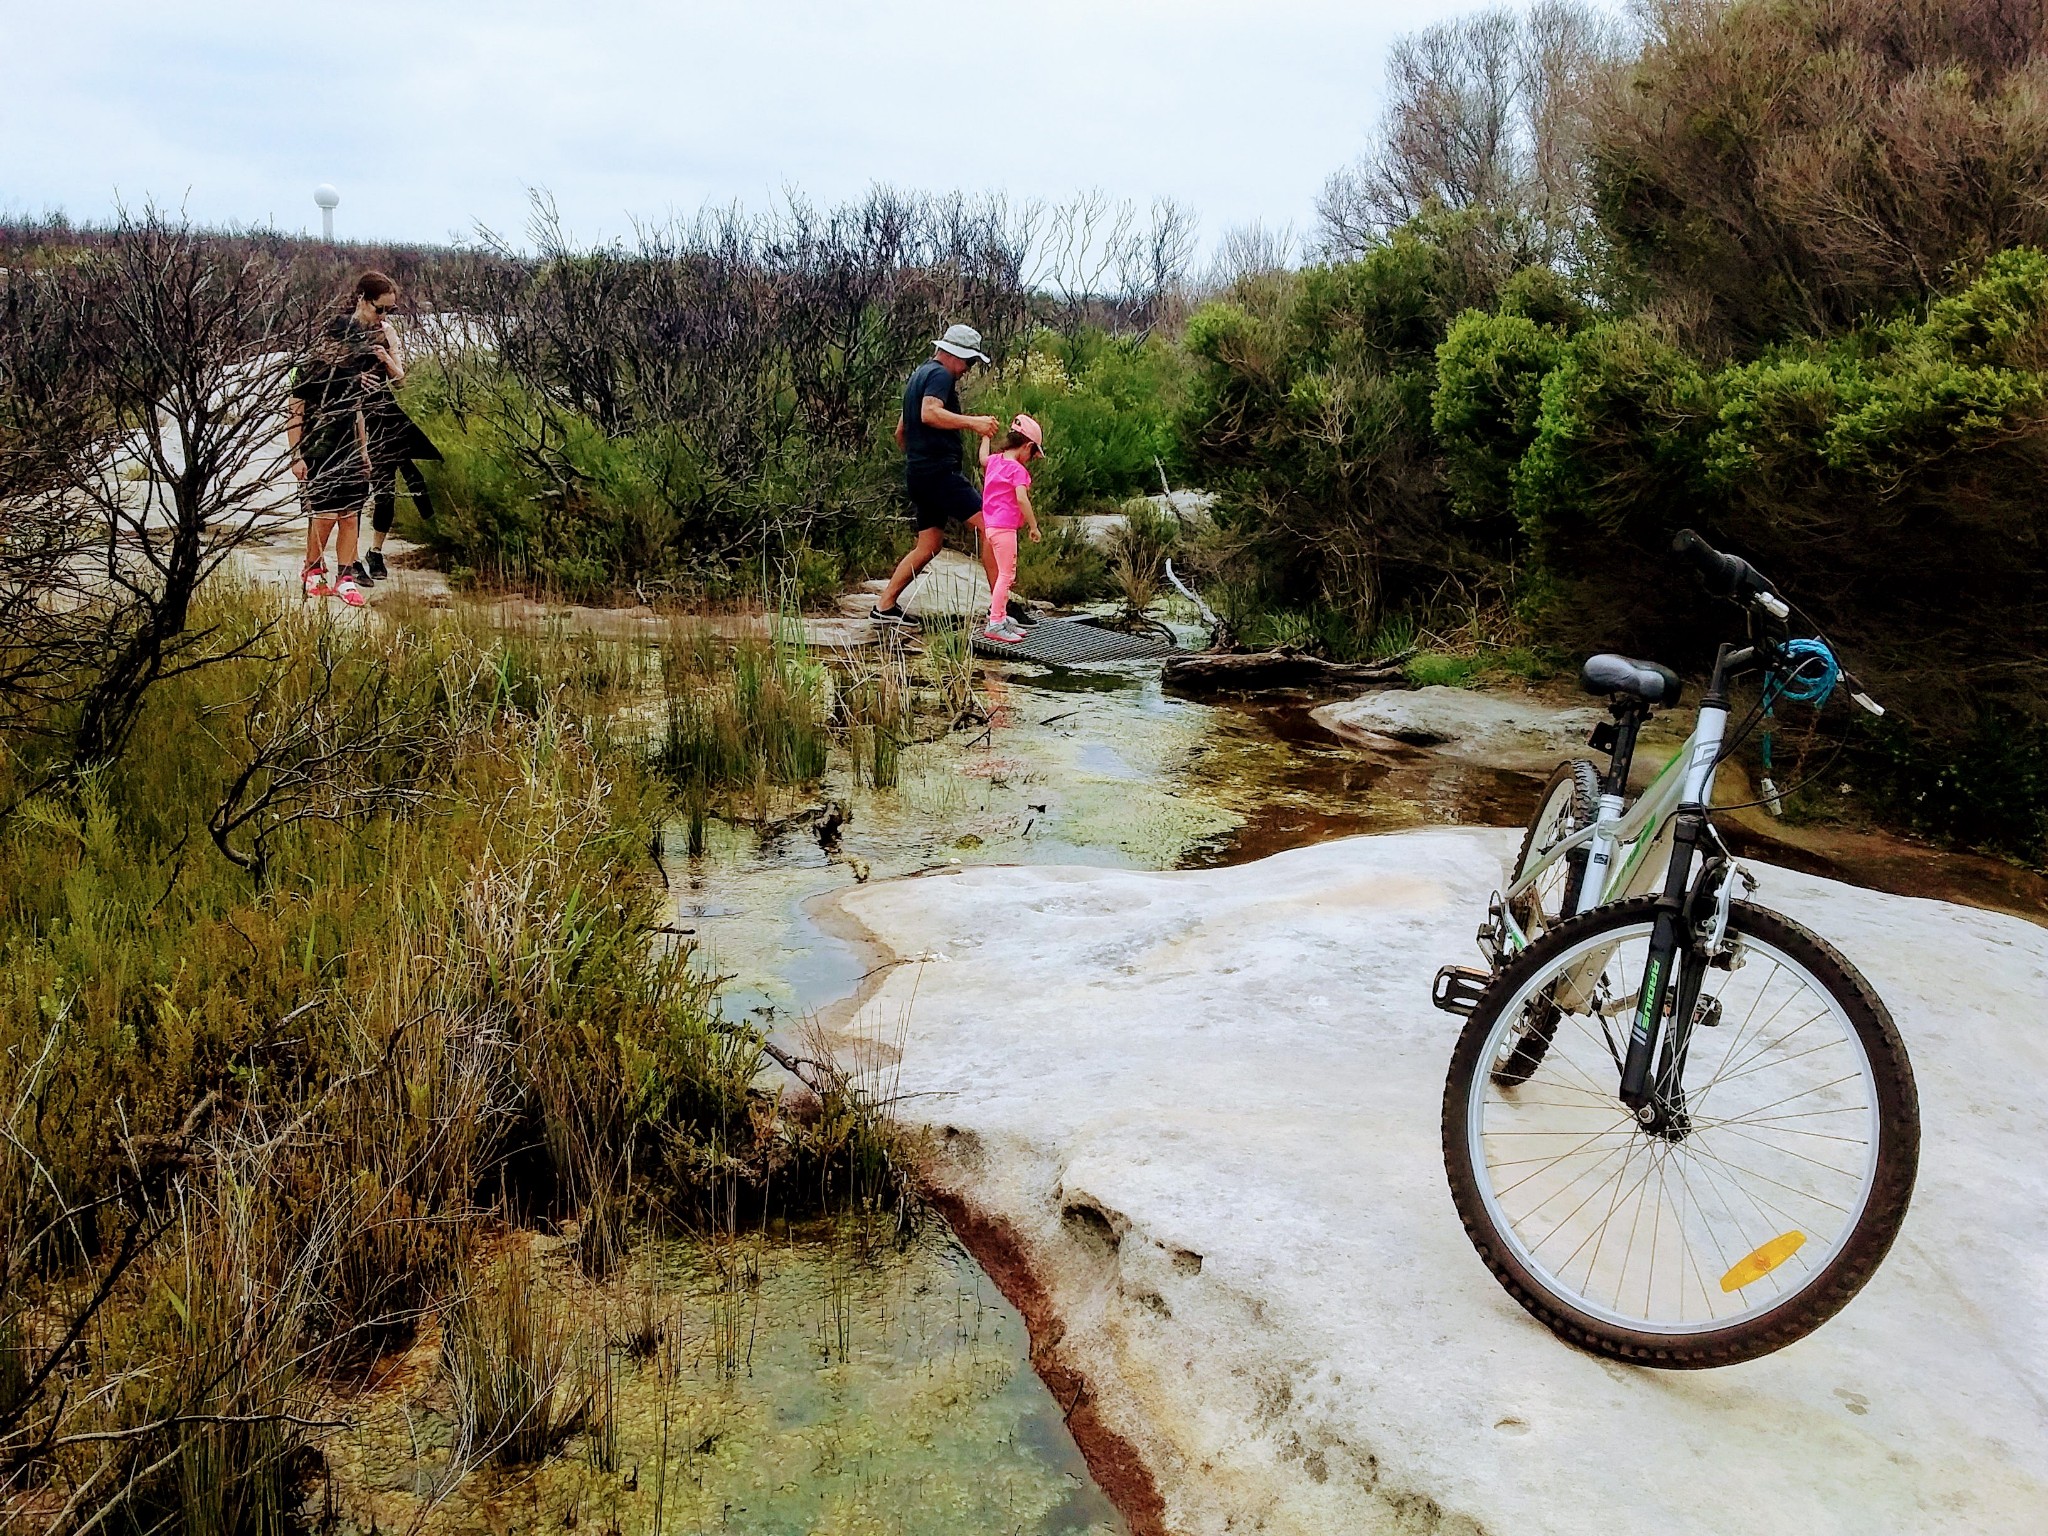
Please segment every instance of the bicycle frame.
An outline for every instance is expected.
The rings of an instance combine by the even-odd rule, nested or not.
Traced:
[[[1692,798],[1705,803],[1726,720],[1726,711],[1703,708],[1693,733],[1632,804],[1624,808],[1620,793],[1602,793],[1597,820],[1541,853],[1521,877],[1506,888],[1501,906],[1506,943],[1512,952],[1525,948],[1529,938],[1512,917],[1514,905],[1544,872],[1580,849],[1588,850],[1586,871],[1573,915],[1653,890],[1670,848],[1673,819],[1679,806]],[[1692,797],[1695,764],[1706,763],[1706,778]]]

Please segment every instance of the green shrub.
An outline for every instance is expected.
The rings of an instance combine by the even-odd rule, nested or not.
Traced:
[[[1405,664],[1404,673],[1411,684],[1418,687],[1436,686],[1471,687],[1477,680],[1481,670],[1478,660],[1470,656],[1432,652],[1413,657]]]
[[[1465,519],[1501,522],[1513,516],[1515,472],[1537,433],[1544,378],[1560,363],[1566,343],[1559,331],[1522,316],[1471,311],[1460,317],[1439,349],[1432,423],[1442,451],[1454,508]]]
[[[1195,312],[1184,337],[1194,368],[1183,425],[1191,468],[1215,495],[1216,542],[1254,610],[1343,615],[1316,625],[1339,649],[1359,651],[1390,615],[1451,599],[1499,608],[1517,533],[1507,517],[1456,519],[1439,464],[1432,396],[1438,391],[1438,352],[1457,316],[1494,296],[1483,275],[1450,242],[1457,220],[1418,220],[1356,261],[1264,277]]]
[[[434,514],[409,526],[451,565],[488,573],[500,581],[550,588],[569,598],[599,600],[619,590],[666,590],[773,598],[791,581],[804,601],[815,604],[836,592],[843,576],[875,568],[887,557],[899,510],[898,467],[880,435],[859,455],[829,450],[798,432],[742,480],[718,468],[716,443],[702,443],[684,426],[657,424],[609,436],[587,415],[534,403],[515,383],[471,359],[479,375],[459,380],[463,410],[455,410],[456,383],[424,366],[408,384],[409,400],[445,458],[425,466]]]
[[[1109,573],[1105,555],[1076,524],[1040,516],[1042,539],[1035,543],[1026,538],[1019,543],[1015,590],[1022,596],[1062,606],[1071,606],[1093,601],[1105,595],[1109,588]]]
[[[1034,334],[1022,362],[973,395],[973,407],[1006,422],[1019,410],[1033,415],[1046,430],[1047,456],[1032,467],[1034,504],[1040,511],[1070,514],[1109,509],[1135,493],[1158,490],[1161,464],[1176,477],[1180,467],[1177,419],[1184,388],[1185,362],[1180,349],[1158,334],[1136,342],[1113,338],[1091,328],[1072,340],[1048,330]]]

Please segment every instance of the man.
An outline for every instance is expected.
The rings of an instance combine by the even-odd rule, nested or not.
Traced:
[[[396,285],[381,272],[367,271],[355,282],[353,310],[324,325],[305,362],[293,371],[286,433],[294,475],[300,482],[308,516],[308,535],[302,584],[307,597],[336,595],[352,607],[364,605],[357,561],[357,519],[371,492],[369,442],[363,407],[366,391],[380,386],[393,362],[380,341],[384,319],[397,305]],[[324,549],[332,536],[338,560],[337,581],[328,585]]]
[[[387,360],[387,376],[378,387],[367,389],[363,403],[371,476],[371,544],[357,568],[358,583],[373,584],[390,576],[382,551],[395,520],[398,480],[402,479],[412,498],[416,513],[424,520],[434,516],[429,490],[417,461],[440,461],[444,456],[402,406],[394,390],[405,378],[402,353],[388,321],[380,334],[384,350],[376,355]]]
[[[991,438],[1000,425],[994,416],[961,414],[957,383],[976,362],[987,362],[979,332],[967,324],[953,324],[935,344],[933,356],[915,369],[906,386],[894,438],[906,457],[906,485],[916,532],[913,546],[896,567],[872,615],[879,623],[908,623],[898,604],[903,590],[939,552],[948,525],[955,522],[980,533],[982,496],[962,471],[963,431]],[[980,554],[992,588],[997,577],[993,550],[984,540]]]

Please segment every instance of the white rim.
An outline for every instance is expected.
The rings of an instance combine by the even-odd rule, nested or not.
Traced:
[[[1491,1076],[1525,1007],[1594,950],[1609,949],[1603,976],[1652,929],[1648,920],[1590,935],[1557,956],[1521,986],[1498,1015],[1477,1060],[1481,1079],[1468,1095],[1467,1151],[1489,1222],[1523,1268],[1552,1298],[1593,1319],[1628,1331],[1700,1335],[1725,1330],[1787,1303],[1817,1281],[1859,1225],[1875,1181],[1881,1131],[1875,1076],[1861,1040],[1841,1004],[1790,956],[1751,935],[1739,935],[1746,962],[1731,972],[1711,971],[1704,991],[1725,1003],[1720,1024],[1694,1030],[1685,1080],[1697,1130],[1677,1143],[1648,1136],[1613,1096],[1617,1070],[1588,1014],[1564,1014],[1542,1063],[1524,1084],[1503,1088]],[[1726,1277],[1795,1231],[1795,1249],[1748,1283],[1722,1291]]]

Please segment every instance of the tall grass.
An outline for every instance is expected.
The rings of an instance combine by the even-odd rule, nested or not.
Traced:
[[[731,646],[679,640],[657,656],[547,630],[500,636],[462,619],[347,629],[243,593],[219,592],[198,618],[234,656],[158,686],[127,755],[67,790],[30,799],[0,823],[0,1477],[0,1501],[39,1520],[269,1536],[291,1523],[340,1383],[437,1314],[470,1448],[516,1460],[558,1440],[569,1409],[547,1283],[514,1265],[479,1271],[480,1253],[519,1248],[504,1228],[537,1221],[577,1232],[576,1258],[592,1277],[618,1270],[638,1231],[820,1201],[845,1188],[885,1123],[799,1114],[761,1086],[762,1038],[717,1016],[713,989],[671,940],[648,852],[678,803],[661,758],[723,795],[815,778],[831,742],[832,680],[785,636]],[[0,763],[0,806],[38,779],[37,738],[18,737]],[[216,846],[219,807],[237,783],[244,819]],[[651,701],[661,708],[654,761],[634,712]],[[261,865],[230,858],[263,838]]]
[[[1166,586],[1165,562],[1178,543],[1179,527],[1171,513],[1162,510],[1142,496],[1124,503],[1122,523],[1112,531],[1108,543],[1108,567],[1111,590],[1122,600],[1127,618],[1142,617]]]
[[[776,790],[812,783],[825,772],[831,746],[832,682],[828,669],[811,658],[794,623],[778,618],[769,637],[724,638],[706,626],[678,624],[660,645],[663,698],[663,730],[655,760],[663,777],[676,787],[687,823],[690,852],[702,852],[705,824],[717,806],[739,802],[754,818],[769,815]]]
[[[456,1442],[449,1462],[458,1469],[488,1460],[510,1468],[544,1460],[582,1417],[582,1409],[568,1400],[572,1371],[569,1331],[558,1301],[538,1282],[532,1257],[524,1247],[515,1248],[483,1283],[465,1291],[448,1307],[443,1320],[442,1357],[455,1402]]]

